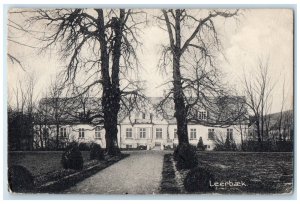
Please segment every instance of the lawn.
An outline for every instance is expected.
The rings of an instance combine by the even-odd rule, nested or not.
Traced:
[[[94,174],[128,156],[130,154],[123,154],[116,156],[106,156],[105,159],[100,161],[96,160],[89,160],[89,151],[81,151],[83,158],[84,163],[82,170],[67,169],[63,169],[61,162],[60,163],[63,152],[61,151],[40,151],[38,152],[10,152],[8,155],[8,166],[15,165],[21,165],[28,169],[34,177],[33,184],[28,187],[24,187],[20,189],[15,188],[14,192],[26,192],[49,193],[59,193],[68,188],[72,187],[77,183]],[[12,185],[11,189],[18,186],[20,184],[11,182],[11,186]]]
[[[289,193],[292,191],[293,173],[293,154],[291,153],[270,152],[260,153],[234,152],[199,152],[198,157],[199,165],[210,168],[212,170],[217,182],[224,182],[228,181],[237,182],[244,182],[247,186],[227,187],[217,187],[217,192],[222,193],[246,193],[244,192],[253,193]]]
[[[39,151],[37,152],[10,152],[8,156],[8,166],[15,165],[21,165],[27,168],[35,177],[44,174],[58,170],[62,169],[62,166],[60,162],[61,161],[62,151]],[[89,159],[89,151],[83,151],[82,154],[84,162],[87,162]]]
[[[260,193],[264,194],[275,193],[291,193],[293,188],[293,153],[269,152],[258,153],[248,152],[207,152],[197,152],[198,160],[198,166],[206,168],[213,174],[215,182],[223,183],[222,187],[218,186],[215,189],[214,193],[227,194]],[[184,180],[189,170],[176,170],[175,174],[168,169],[175,167],[174,160],[170,159],[174,162],[167,162],[168,158],[165,158],[162,185],[162,193],[173,193],[170,189],[179,188],[181,193],[188,193],[184,187]],[[228,185],[229,182],[234,183],[239,182],[246,185],[232,186]],[[174,183],[170,182],[171,177],[176,180],[175,185],[178,185],[173,187]],[[164,157],[173,157],[169,154]],[[228,186],[223,186],[226,181]]]

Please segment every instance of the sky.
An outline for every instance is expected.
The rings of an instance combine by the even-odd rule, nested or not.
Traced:
[[[293,15],[291,10],[279,9],[249,9],[243,11],[243,15],[239,17],[238,21],[219,21],[218,26],[223,46],[223,52],[226,60],[220,57],[219,68],[224,75],[224,81],[240,90],[242,86],[242,80],[244,73],[248,77],[253,77],[259,58],[269,59],[269,67],[272,81],[275,85],[272,93],[273,101],[271,112],[277,112],[280,110],[282,95],[282,84],[285,79],[285,84],[287,103],[285,109],[291,109],[293,101]],[[18,81],[24,79],[29,73],[34,73],[37,79],[36,92],[36,98],[42,96],[57,72],[64,67],[64,62],[58,60],[55,53],[41,55],[37,49],[22,46],[12,42],[8,42],[8,52],[18,57],[23,64],[25,71],[16,63],[8,62],[7,70],[8,74],[9,100],[13,102],[13,88],[15,88]],[[140,64],[139,70],[140,78],[146,81],[146,95],[151,96],[162,96],[163,92],[161,85],[167,80],[167,76],[162,75],[159,71],[157,67],[160,56],[161,45],[168,43],[167,33],[154,23],[150,23],[145,27],[140,35],[143,44],[142,51],[138,53]],[[14,33],[14,38],[19,42],[31,42],[30,37],[25,37],[22,34]],[[148,13],[152,14],[160,11],[151,11]],[[38,44],[34,44],[33,47],[38,47]]]

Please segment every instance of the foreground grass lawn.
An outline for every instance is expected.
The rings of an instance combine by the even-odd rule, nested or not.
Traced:
[[[89,160],[90,155],[90,151],[82,151],[83,161],[83,168],[79,170],[71,169],[64,169],[60,163],[63,152],[61,151],[42,151],[40,152],[10,152],[8,155],[8,166],[15,165],[21,165],[30,171],[33,176],[33,183],[26,186],[19,183],[21,182],[17,179],[13,179],[11,183],[10,182],[11,191],[15,192],[54,193],[59,193],[73,186],[77,183],[85,179],[107,167],[129,156],[129,154],[123,154],[116,156],[105,156],[105,159],[100,161],[98,160]]]
[[[210,168],[214,174],[216,182],[226,182],[230,181],[235,182],[243,182],[248,186],[228,187],[216,187],[218,193],[289,193],[292,191],[293,173],[293,153],[269,152],[258,153],[236,152],[198,152],[199,166]]]
[[[9,152],[8,155],[8,166],[15,165],[21,165],[27,168],[35,177],[44,174],[54,171],[62,169],[62,166],[60,162],[61,161],[61,157],[63,153],[62,151],[40,151],[38,152]],[[89,151],[82,151],[82,155],[83,157],[84,163],[88,161],[89,159]]]
[[[209,187],[213,185],[215,189],[208,193],[219,194],[273,194],[292,193],[293,187],[293,153],[273,152],[262,152],[258,153],[250,152],[224,152],[206,151],[204,152],[197,152],[198,162],[198,167],[202,167],[209,171],[213,177],[208,179],[210,183],[198,183],[198,185]],[[185,186],[185,180],[190,170],[176,170],[176,163],[173,158],[173,154],[171,153],[165,155],[162,175],[161,188],[161,193],[172,194],[187,194],[194,193],[198,194],[207,193],[198,189],[196,192],[188,192]],[[190,180],[196,181],[194,177],[190,177]],[[195,186],[195,183],[188,184]]]

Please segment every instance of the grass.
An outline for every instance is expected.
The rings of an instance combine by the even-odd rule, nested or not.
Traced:
[[[10,152],[8,155],[8,166],[15,165],[21,165],[28,169],[35,177],[41,175],[62,169],[62,166],[60,162],[61,161],[62,151],[40,151],[36,152]],[[85,164],[89,159],[89,151],[82,151],[82,155]]]
[[[38,152],[10,152],[8,156],[8,166],[15,165],[22,165],[30,171],[34,177],[34,186],[33,192],[45,193],[58,193],[74,185],[78,182],[88,177],[122,159],[130,155],[128,154],[122,154],[118,156],[106,156],[105,160],[101,161],[89,159],[89,151],[81,151],[83,158],[84,163],[82,170],[64,169],[60,163],[63,152],[61,151],[40,151]]]
[[[198,161],[198,166],[206,168],[214,175],[216,182],[244,182],[246,186],[216,187],[215,192],[213,193],[230,194],[257,193],[262,194],[291,193],[293,188],[292,184],[293,182],[293,154],[291,153],[272,152],[264,153],[242,152],[197,152]],[[182,189],[179,184],[183,182],[189,170],[183,170],[177,171],[181,176],[180,182],[171,183],[176,187]],[[171,168],[173,164],[165,161],[164,168]],[[162,183],[164,183],[164,175],[163,179]]]
[[[173,167],[172,160],[173,155],[171,154],[165,154],[164,157],[164,161],[162,174],[162,178],[160,188],[160,192],[164,194],[176,194],[180,192],[180,191],[177,185],[175,176],[175,172]]]
[[[213,173],[217,182],[227,181],[240,182],[244,182],[247,186],[237,187],[217,187],[216,191],[220,193],[289,193],[292,191],[293,173],[293,153],[269,152],[262,153],[232,152],[198,152],[199,166],[210,168]]]

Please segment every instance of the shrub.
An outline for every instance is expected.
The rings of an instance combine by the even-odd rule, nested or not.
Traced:
[[[236,151],[237,149],[236,143],[235,143],[234,139],[230,139],[228,135],[227,134],[225,142],[221,139],[216,138],[214,142],[215,142],[215,146],[214,150],[217,151]]]
[[[83,143],[79,143],[79,150],[82,151],[90,151],[90,145],[87,143],[85,143],[81,142]]]
[[[197,149],[201,151],[204,151],[205,149],[205,147],[203,143],[202,137],[200,137],[197,145]]]
[[[214,186],[210,186],[210,181],[212,185],[215,181],[213,174],[212,173],[211,174],[209,170],[202,167],[197,167],[189,171],[185,179],[184,180],[184,186],[187,192],[211,192],[215,190]]]
[[[293,150],[293,142],[289,141],[277,141],[276,143],[277,151],[282,152],[292,152]]]
[[[137,148],[139,150],[147,150],[147,146],[145,145],[138,145]]]
[[[83,158],[81,153],[78,147],[78,144],[74,142],[73,142],[69,144],[66,149],[62,156],[61,162],[63,166],[64,169],[70,169],[81,170],[83,167]]]
[[[34,187],[34,178],[32,174],[23,166],[19,165],[12,165],[8,170],[8,181],[10,190],[14,192],[26,192],[31,191]]]
[[[100,145],[96,143],[92,143],[90,147],[90,158],[91,160],[96,159],[100,161],[100,160],[104,160],[104,152]]]
[[[182,144],[177,147],[174,152],[174,160],[177,161],[176,166],[178,170],[185,169],[189,169],[193,168],[197,166],[198,162],[196,154],[196,147],[193,146],[189,144]]]
[[[166,145],[164,149],[167,150],[172,150],[174,148],[170,145]]]
[[[242,149],[243,151],[254,152],[292,152],[293,150],[293,142],[289,141],[262,141],[260,142],[256,141],[247,140],[243,141]]]

